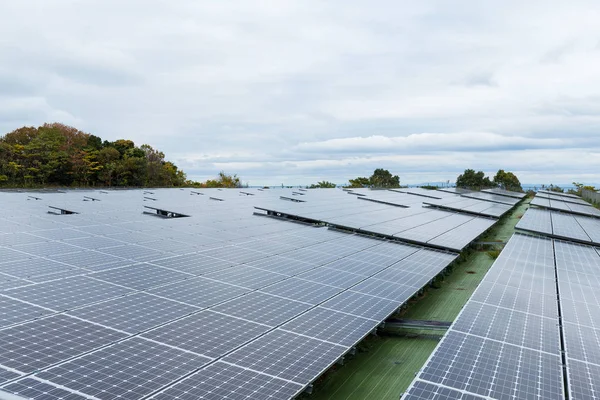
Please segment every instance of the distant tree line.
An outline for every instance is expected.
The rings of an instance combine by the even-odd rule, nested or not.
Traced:
[[[519,180],[515,174],[511,172],[507,172],[501,169],[497,172],[493,179],[486,177],[484,171],[476,171],[472,169],[466,169],[463,173],[457,177],[456,186],[462,188],[466,188],[476,190],[487,188],[500,188],[512,191],[523,192],[522,186]]]
[[[354,179],[350,179],[348,187],[353,188],[369,187],[372,188],[396,188],[400,187],[400,179],[398,175],[392,175],[387,169],[379,168],[374,170],[373,174],[369,178],[363,177],[358,177]]]
[[[186,174],[170,161],[166,161],[163,153],[146,144],[137,147],[132,140],[121,139],[111,142],[104,140],[97,136],[80,131],[73,127],[58,123],[52,123],[36,127],[26,127],[20,128],[0,137],[0,185],[9,186],[46,186],[50,185],[71,186],[181,186],[186,183]]]

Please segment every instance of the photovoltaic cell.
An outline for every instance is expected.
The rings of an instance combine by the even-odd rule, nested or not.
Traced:
[[[51,311],[25,303],[0,295],[0,328],[27,321],[38,318],[51,313]]]
[[[208,399],[212,398],[248,400],[254,399],[275,400],[288,400],[294,396],[303,389],[302,385],[287,381],[222,362],[216,362],[192,375],[188,378],[174,385],[163,392],[156,395],[151,399],[163,400],[196,399]]]
[[[184,280],[193,277],[192,275],[145,263],[141,263],[125,267],[108,270],[95,273],[89,276],[92,278],[127,287],[138,290],[147,289],[171,282]]]
[[[297,317],[281,326],[280,329],[304,335],[350,347],[359,341],[365,336],[375,329],[380,322],[360,317],[342,314],[338,312],[320,307],[316,307]]]
[[[203,311],[142,334],[143,337],[213,358],[220,357],[232,350],[268,331],[270,328],[266,326],[209,311]]]
[[[402,400],[484,400],[485,398],[471,394],[465,393],[445,387],[444,387],[427,382],[420,381],[416,381],[404,397],[402,397]]]
[[[340,288],[347,288],[365,279],[365,277],[360,275],[355,274],[334,269],[330,269],[325,267],[319,267],[304,273],[297,276],[299,278]]]
[[[149,329],[153,327],[198,311],[198,308],[144,293],[136,293],[132,295],[120,297],[112,300],[73,310],[68,312],[68,314],[115,329],[121,330],[132,334]]]
[[[321,341],[289,332],[275,330],[228,355],[223,360],[249,369],[296,382],[302,385],[306,385],[326,369],[345,353],[346,347]]]
[[[0,330],[0,364],[15,369],[24,373],[30,373],[94,349],[111,343],[125,337],[125,334],[95,325],[70,317],[59,314]]]
[[[1,390],[29,399],[38,400],[82,400],[89,398],[72,392],[54,385],[50,383],[41,381],[33,378],[25,378],[2,387]]]
[[[202,278],[193,278],[187,280],[162,286],[149,290],[149,293],[155,294],[166,298],[198,307],[206,308],[249,292],[249,289],[244,288],[220,282]]]
[[[4,294],[8,296],[40,306],[49,308],[56,311],[62,311],[123,295],[130,292],[131,290],[110,284],[94,280],[90,278],[82,276],[69,278],[13,289],[7,290]]]
[[[4,383],[14,379],[18,378],[21,374],[11,371],[0,366],[0,385],[4,384]]]
[[[209,358],[186,352],[136,337],[85,355],[37,374],[38,378],[51,381],[64,387],[104,400],[111,400],[117,398],[124,398],[139,399],[177,380],[210,362]]]
[[[310,304],[316,305],[341,292],[342,289],[318,283],[295,278],[290,278],[266,287],[259,290],[262,292],[271,294]]]
[[[399,308],[398,302],[351,291],[344,291],[327,301],[321,304],[321,307],[354,315],[379,321],[383,320]]]
[[[241,318],[251,321],[271,326],[276,326],[296,316],[310,308],[308,304],[274,296],[258,292],[252,292],[232,300],[213,307],[211,310]]]
[[[219,259],[198,253],[193,253],[191,254],[183,255],[166,258],[159,260],[152,261],[153,264],[196,275],[201,275],[222,270],[237,264],[232,261],[228,261]]]
[[[274,283],[287,279],[289,276],[252,267],[245,265],[237,265],[221,271],[210,273],[205,275],[206,278],[217,280],[222,282],[253,289],[259,289]]]
[[[562,363],[559,356],[528,349],[449,330],[436,352],[436,356],[432,357],[420,375],[420,379],[479,395],[497,399],[516,397],[521,398],[563,399],[562,376]]]

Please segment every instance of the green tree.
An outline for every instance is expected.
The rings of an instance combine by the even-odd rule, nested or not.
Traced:
[[[483,188],[490,188],[495,186],[493,182],[489,178],[485,176],[484,172],[480,171],[476,172],[472,169],[466,169],[463,174],[462,174],[457,177],[456,184],[457,187],[473,189],[475,190]]]
[[[357,177],[357,178],[349,180],[349,186],[347,187],[354,188],[360,188],[367,187],[371,185],[371,182],[369,178],[363,177]]]
[[[371,186],[378,188],[395,188],[400,187],[400,179],[398,175],[393,175],[387,170],[381,168],[377,168],[369,179]]]
[[[570,189],[569,188],[568,193],[578,195],[578,196],[582,196],[583,192],[583,190],[596,191],[598,190],[593,186],[589,185],[582,184],[584,183],[573,182],[574,189]]]
[[[493,178],[493,182],[502,188],[508,190],[520,192],[523,192],[520,181],[519,180],[514,173],[510,172],[505,172],[504,170],[500,169]]]
[[[309,188],[310,189],[321,188],[336,188],[337,186],[336,184],[328,181],[323,180],[315,184],[310,185]]]

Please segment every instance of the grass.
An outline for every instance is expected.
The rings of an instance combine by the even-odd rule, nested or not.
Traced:
[[[304,398],[314,400],[362,400],[366,399],[387,400],[397,400],[408,387],[435,348],[443,332],[423,329],[404,329],[387,330],[387,335],[367,338],[359,347],[363,350],[348,359],[345,365],[336,367],[327,373],[316,382],[313,394]],[[522,216],[528,206],[528,199],[503,218],[479,240],[498,243],[493,249],[467,250],[461,260],[454,267],[452,273],[433,288],[429,288],[422,296],[409,302],[408,306],[398,317],[419,320],[453,321],[479,284],[497,256],[494,250],[499,251],[515,231],[514,227]]]

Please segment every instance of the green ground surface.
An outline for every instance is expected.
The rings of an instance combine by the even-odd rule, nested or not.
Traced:
[[[388,330],[384,335],[366,339],[355,356],[348,357],[345,365],[335,367],[320,379],[315,385],[313,394],[305,398],[313,400],[362,400],[366,399],[381,400],[397,400],[407,388],[435,348],[444,331],[406,329]],[[500,250],[514,232],[514,227],[528,206],[529,198],[501,220],[478,241],[485,242],[495,242],[499,245],[488,245],[480,249],[466,250],[462,260],[454,266],[452,273],[445,278],[436,289],[430,288],[419,298],[410,302],[407,309],[398,317],[409,319],[424,320],[453,321],[474,291],[494,260],[488,252],[493,246]]]

